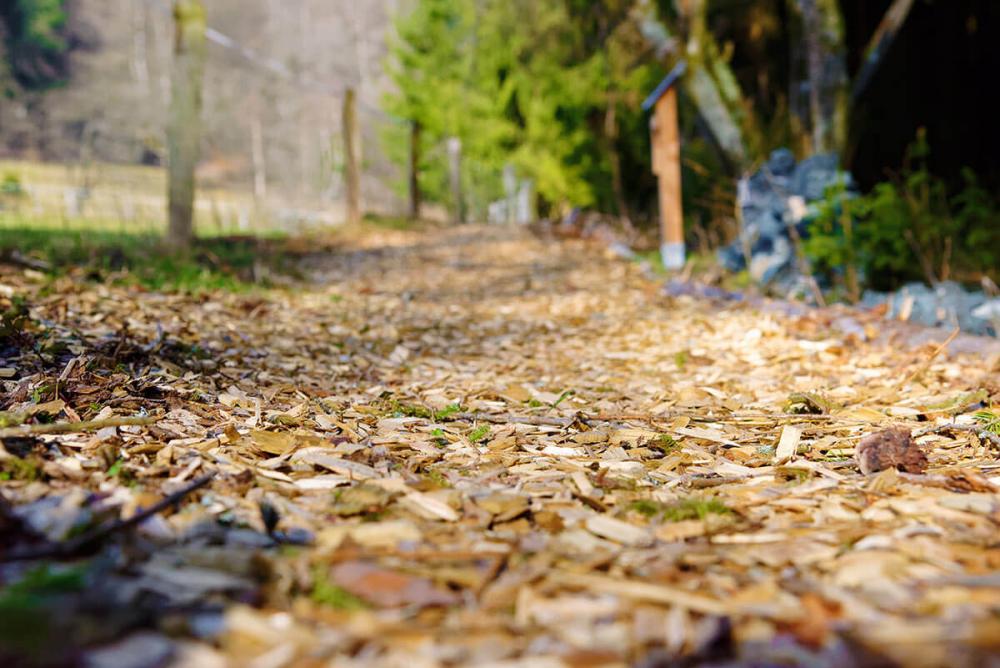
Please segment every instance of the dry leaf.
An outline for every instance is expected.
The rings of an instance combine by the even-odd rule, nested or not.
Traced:
[[[862,474],[869,474],[891,468],[910,473],[922,473],[928,466],[927,457],[917,444],[913,443],[909,430],[903,429],[890,429],[865,436],[857,446],[855,456]]]
[[[371,564],[362,562],[346,562],[333,567],[330,573],[331,580],[348,592],[372,604],[382,607],[414,606],[419,607],[449,605],[457,602],[455,595],[446,590],[436,587],[427,579],[414,577],[398,572],[380,568]]]

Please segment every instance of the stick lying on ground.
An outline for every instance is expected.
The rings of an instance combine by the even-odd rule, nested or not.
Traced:
[[[109,419],[75,422],[30,424],[0,429],[0,439],[37,435],[71,433],[100,430],[109,427],[134,426],[150,425],[161,419],[157,417],[119,417]]]
[[[213,472],[199,478],[183,488],[170,494],[151,506],[125,519],[118,518],[95,528],[71,540],[0,556],[0,562],[19,561],[72,556],[98,540],[117,532],[129,529],[140,524],[147,519],[180,502],[188,495],[206,485],[214,479],[216,474]]]
[[[954,432],[970,432],[976,435],[982,441],[988,441],[995,447],[1000,448],[1000,435],[994,433],[981,426],[949,423],[947,424],[938,426],[931,429],[921,431],[920,433],[938,433],[951,431]]]

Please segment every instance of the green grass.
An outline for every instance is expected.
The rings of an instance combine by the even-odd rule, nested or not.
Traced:
[[[675,522],[689,520],[703,520],[710,515],[727,515],[731,513],[731,509],[720,500],[713,497],[689,497],[670,504],[663,504],[654,500],[642,499],[634,501],[629,505],[628,509],[651,519],[658,517],[667,522]]]
[[[28,571],[20,580],[0,589],[0,646],[5,652],[24,653],[24,657],[37,659],[53,652],[44,645],[58,640],[54,636],[57,632],[52,620],[54,610],[65,595],[77,593],[84,589],[86,582],[86,571],[84,567],[64,568],[43,564]],[[24,665],[43,665],[45,661],[39,660]]]
[[[675,452],[680,448],[680,444],[669,434],[660,434],[656,439],[649,444],[650,447],[658,449],[665,455]]]
[[[388,399],[386,406],[386,411],[396,417],[409,417],[440,421],[448,420],[458,413],[462,412],[463,408],[459,403],[453,403],[440,410],[436,411],[424,406],[401,402],[395,399]]]
[[[41,467],[37,462],[14,456],[10,456],[0,461],[0,480],[7,480],[32,481],[41,480],[43,476]]]
[[[458,413],[462,412],[462,406],[458,403],[453,403],[436,412],[434,416],[436,420],[445,420]]]
[[[199,292],[218,290],[241,291],[256,285],[268,285],[256,275],[257,266],[265,266],[269,271],[280,272],[287,269],[280,240],[249,237],[219,237],[199,238],[187,253],[171,252],[164,248],[160,236],[146,233],[126,233],[101,229],[77,229],[57,231],[36,226],[0,228],[0,255],[7,256],[16,251],[22,255],[45,263],[50,268],[45,272],[56,278],[79,269],[91,280],[140,285],[152,290]]]
[[[632,502],[628,507],[628,509],[648,518],[652,518],[658,515],[663,509],[663,505],[655,501],[644,499],[640,499]]]
[[[433,469],[426,472],[426,478],[436,489],[447,489],[453,486],[440,470]]]
[[[987,431],[994,434],[1000,435],[1000,414],[994,412],[989,410],[982,410],[975,413],[973,417],[978,424],[980,425]]]
[[[414,221],[404,217],[392,216],[386,216],[371,214],[366,214],[363,219],[363,223],[376,228],[399,231],[405,231],[415,229],[420,225],[420,221]]]
[[[329,581],[328,576],[322,568],[316,568],[313,573],[314,577],[314,586],[310,596],[313,601],[321,605],[327,606],[337,610],[350,611],[365,610],[368,606],[364,601],[350,593],[341,587]]]
[[[489,436],[490,432],[490,427],[487,425],[481,425],[468,434],[468,439],[473,443],[479,443]]]

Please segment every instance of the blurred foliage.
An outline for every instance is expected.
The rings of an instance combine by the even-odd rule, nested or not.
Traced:
[[[648,210],[656,186],[649,172],[647,119],[640,109],[642,99],[663,74],[663,68],[647,54],[640,34],[628,17],[632,3],[625,0],[586,2],[579,0],[423,0],[396,21],[397,38],[390,48],[390,69],[398,91],[387,99],[387,109],[397,117],[421,124],[424,144],[420,183],[427,199],[447,202],[447,159],[442,142],[451,135],[461,138],[468,193],[476,210],[502,195],[502,168],[507,161],[515,165],[521,175],[535,180],[544,213],[585,205],[611,212],[617,208],[611,162],[613,152],[619,156],[625,200]],[[406,164],[408,145],[397,128],[387,139],[387,149],[400,164]]]
[[[1000,202],[978,183],[974,173],[967,169],[963,172],[964,185],[954,193],[945,181],[928,172],[927,162],[930,152],[925,133],[921,131],[909,149],[901,172],[892,179],[880,183],[866,196],[850,196],[842,186],[829,190],[803,248],[817,271],[850,292],[846,283],[849,269],[855,269],[869,287],[882,290],[893,289],[903,282],[924,280],[930,283],[951,279],[973,282],[987,275],[995,281],[1000,263]]]
[[[0,196],[11,198],[16,198],[23,197],[25,194],[19,175],[13,172],[8,172],[3,177],[2,181],[0,181]]]
[[[58,659],[64,650],[53,642],[58,635],[53,613],[64,601],[68,595],[81,591],[85,585],[85,570],[80,567],[56,567],[43,564],[26,572],[21,579],[0,589],[0,661],[7,665],[63,665]]]
[[[0,5],[0,34],[4,37],[5,61],[0,67],[7,69],[17,83],[26,89],[43,89],[60,83],[66,75],[67,62],[66,55],[69,45],[63,33],[66,23],[66,0],[4,0]]]

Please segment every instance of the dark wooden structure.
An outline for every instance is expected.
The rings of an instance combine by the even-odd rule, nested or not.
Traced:
[[[653,170],[658,179],[661,232],[661,258],[665,268],[676,271],[684,267],[686,254],[684,240],[681,173],[680,138],[676,85],[686,70],[686,63],[682,60],[661,82],[643,103],[642,108],[646,111],[653,111],[650,122]]]

